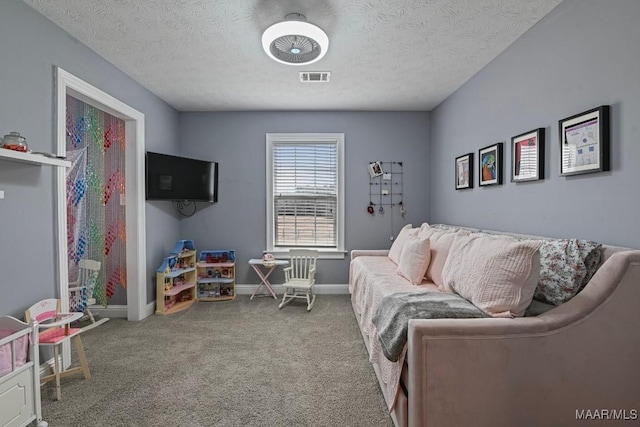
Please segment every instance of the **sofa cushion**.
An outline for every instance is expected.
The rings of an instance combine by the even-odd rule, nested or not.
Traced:
[[[583,289],[600,266],[602,259],[602,244],[588,240],[541,238],[542,244],[540,251],[540,266],[539,281],[534,293],[534,300],[557,306],[573,298],[579,291]],[[484,230],[473,234],[519,240],[527,239],[522,235],[502,235],[497,232]]]
[[[559,305],[574,297],[588,282],[600,265],[602,244],[593,241],[574,239],[553,239],[544,241],[540,250],[541,256],[541,265],[539,282],[534,294],[534,299],[553,305]]]
[[[505,317],[522,316],[530,303],[533,295],[531,288],[535,288],[536,279],[531,277],[532,270],[535,276],[535,259],[542,242],[538,240],[525,240],[521,241],[472,235],[455,235],[443,272],[445,290],[456,292],[490,315],[496,317]]]
[[[430,242],[431,259],[426,274],[426,278],[434,282],[441,291],[445,289],[442,276],[444,266],[451,248],[453,241],[456,236],[465,236],[469,233],[465,231],[449,232],[451,231],[420,228],[419,236],[424,237],[428,237]]]
[[[397,266],[400,261],[401,252],[407,235],[412,234],[417,234],[418,229],[412,229],[412,224],[406,224],[400,231],[394,240],[389,251],[388,256]]]
[[[430,249],[429,238],[422,237],[412,234],[408,234],[405,239],[397,269],[397,273],[406,279],[414,285],[418,285],[422,282],[431,258]]]

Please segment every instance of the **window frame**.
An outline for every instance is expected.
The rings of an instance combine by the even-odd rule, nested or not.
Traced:
[[[336,143],[337,163],[337,183],[336,242],[336,248],[311,248],[318,250],[320,258],[329,259],[345,259],[344,233],[345,227],[345,173],[344,150],[344,133],[266,133],[266,252],[270,253],[277,257],[284,257],[288,256],[289,247],[274,247],[275,239],[273,182],[273,145],[280,144],[328,143]]]

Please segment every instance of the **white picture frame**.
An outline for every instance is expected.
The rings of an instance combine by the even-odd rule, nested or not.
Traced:
[[[381,165],[379,161],[374,161],[376,162],[370,162],[368,166],[368,170],[371,177],[372,178],[380,176],[384,173],[382,169]]]

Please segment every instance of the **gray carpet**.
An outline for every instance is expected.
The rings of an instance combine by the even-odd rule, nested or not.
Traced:
[[[62,379],[62,401],[55,401],[53,383],[44,386],[42,395],[43,417],[51,427],[106,426],[393,426],[385,404],[352,311],[348,295],[319,295],[311,312],[307,312],[304,303],[296,301],[279,311],[275,299],[262,297],[250,301],[248,296],[240,295],[235,301],[195,303],[189,310],[169,316],[152,316],[140,322],[113,319],[82,335],[92,374],[90,381],[78,375]]]

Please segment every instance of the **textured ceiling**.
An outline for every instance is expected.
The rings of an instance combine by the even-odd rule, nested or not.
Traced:
[[[431,110],[458,88],[556,6],[561,0],[187,0],[22,0],[28,4],[161,98],[180,111],[295,110]],[[293,12],[305,14],[308,21],[324,29],[330,40],[329,52],[323,59],[309,66],[287,66],[269,59],[262,49],[260,36],[267,27]],[[331,81],[327,83],[299,83],[299,71],[331,71]]]

